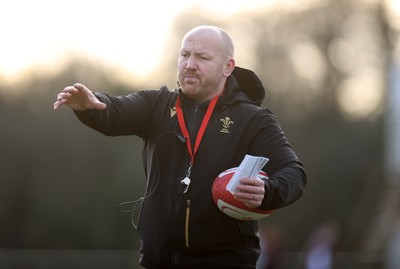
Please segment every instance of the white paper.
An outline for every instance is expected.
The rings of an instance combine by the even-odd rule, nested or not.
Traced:
[[[248,155],[246,155],[239,166],[237,170],[226,187],[227,190],[233,194],[236,192],[236,188],[242,178],[255,178],[261,170],[269,160],[268,158],[256,156]]]

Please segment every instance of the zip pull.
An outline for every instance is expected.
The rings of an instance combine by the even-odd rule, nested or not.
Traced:
[[[191,200],[187,200],[186,202],[186,206],[185,223],[185,246],[187,247],[191,246],[189,244],[189,225],[190,209]]]

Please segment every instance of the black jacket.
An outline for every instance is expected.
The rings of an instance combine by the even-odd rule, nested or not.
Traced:
[[[95,111],[75,112],[82,122],[106,135],[137,135],[144,139],[143,160],[148,183],[139,223],[138,230],[141,241],[141,265],[147,268],[254,268],[259,254],[258,221],[240,221],[223,214],[213,202],[211,191],[213,181],[220,172],[239,165],[245,154],[268,157],[269,161],[263,169],[270,177],[265,184],[266,193],[261,209],[276,209],[289,205],[302,196],[306,182],[306,176],[302,165],[291,148],[274,116],[269,109],[260,108],[265,92],[262,84],[255,74],[248,70],[236,67],[232,75],[228,78],[225,91],[217,103],[199,147],[191,173],[191,183],[187,193],[183,193],[181,181],[185,176],[190,160],[184,139],[178,123],[175,108],[176,98],[180,93],[186,123],[191,139],[195,137],[208,105],[195,103],[183,95],[180,90],[170,91],[165,86],[158,90],[142,91],[125,96],[113,97],[100,93],[96,93],[97,98],[108,105],[105,111]]]

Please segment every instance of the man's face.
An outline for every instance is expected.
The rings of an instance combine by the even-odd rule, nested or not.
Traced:
[[[226,72],[228,58],[224,52],[222,46],[218,33],[208,30],[203,29],[189,34],[183,39],[178,60],[178,77],[181,88],[184,94],[200,102],[208,101],[224,89],[227,73]]]

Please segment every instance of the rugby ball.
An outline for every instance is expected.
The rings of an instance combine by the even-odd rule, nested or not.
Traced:
[[[247,221],[258,220],[268,216],[273,212],[270,210],[262,210],[255,208],[251,208],[247,206],[242,202],[236,199],[232,193],[225,188],[237,170],[237,167],[226,170],[217,176],[213,183],[212,188],[212,195],[214,202],[221,211],[225,214],[233,218],[240,220]],[[263,171],[259,171],[258,177],[264,180],[268,178],[267,174]]]

